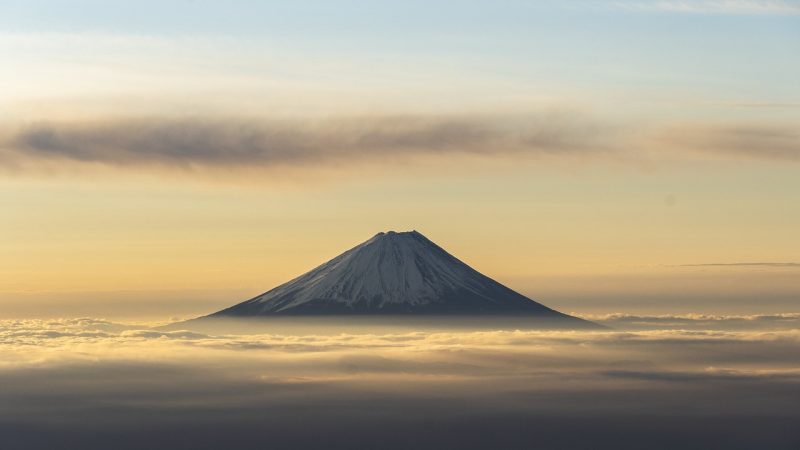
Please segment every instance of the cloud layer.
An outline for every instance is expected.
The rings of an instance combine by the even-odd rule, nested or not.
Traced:
[[[10,132],[0,148],[5,148],[5,159],[92,163],[114,166],[138,166],[153,165],[188,168],[202,166],[244,167],[255,166],[261,167],[339,163],[368,160],[389,161],[427,155],[456,154],[496,155],[522,153],[536,156],[602,151],[604,139],[598,125],[568,115],[547,114],[525,117],[400,116],[301,121],[273,119],[252,120],[214,119],[142,119],[73,124],[55,123],[35,125]]]
[[[589,316],[585,318],[619,330],[701,330],[705,331],[714,330],[721,331],[744,330],[756,330],[767,331],[800,329],[800,313],[769,314],[755,315],[721,315],[699,314],[669,315],[636,315],[619,313]]]
[[[495,331],[394,329],[383,333],[347,326],[348,332],[283,333],[215,335],[192,331],[163,331],[93,319],[10,321],[0,322],[0,439],[6,448],[33,448],[57,444],[61,448],[136,448],[140,446],[214,448],[224,444],[244,448],[353,447],[414,448],[529,448],[533,441],[543,448],[672,448],[683,442],[686,449],[721,444],[728,448],[751,448],[756,445],[790,449],[800,436],[783,425],[800,419],[800,335],[797,330],[716,331],[671,329],[671,324],[661,321],[663,328],[644,331],[577,332],[500,329]],[[614,317],[616,323],[631,322],[634,318]],[[638,318],[655,326],[654,318]]]
[[[711,156],[720,159],[800,160],[800,136],[793,125],[751,124],[662,126],[654,129],[634,124],[612,125],[579,113],[552,112],[526,115],[406,115],[294,120],[287,119],[175,118],[122,119],[75,122],[45,122],[0,132],[0,167],[16,172],[59,171],[75,167],[122,168],[144,171],[164,168],[185,171],[217,169],[229,170],[256,170],[327,167],[340,168],[369,162],[389,169],[399,163],[437,159],[450,165],[470,156],[503,160],[584,163],[608,161],[643,164]]]

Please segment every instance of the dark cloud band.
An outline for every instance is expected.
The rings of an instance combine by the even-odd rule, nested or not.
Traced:
[[[394,160],[426,155],[449,154],[470,154],[497,155],[509,153],[525,153],[537,155],[560,153],[580,153],[599,148],[599,127],[574,118],[556,114],[513,118],[418,116],[401,116],[309,121],[273,120],[211,120],[207,119],[173,120],[141,119],[79,124],[50,123],[33,126],[11,133],[4,144],[6,158],[49,159],[120,166],[160,165],[181,167],[202,166],[252,166],[305,165],[358,160]]]
[[[579,162],[603,161],[652,163],[681,157],[691,159],[703,154],[723,158],[747,157],[768,160],[800,161],[800,135],[796,127],[771,125],[723,126],[696,125],[660,128],[653,134],[642,127],[612,125],[575,113],[560,112],[522,115],[414,115],[319,119],[315,120],[206,118],[178,119],[171,118],[125,119],[76,123],[46,122],[4,132],[0,140],[0,168],[20,172],[45,166],[49,171],[67,168],[71,165],[99,166],[145,170],[150,167],[178,169],[265,169],[270,168],[331,166],[338,167],[365,162],[391,167],[396,163],[447,156],[447,163],[468,155],[490,158],[507,158]]]

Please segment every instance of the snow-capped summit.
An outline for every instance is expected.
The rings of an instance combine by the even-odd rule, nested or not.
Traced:
[[[379,233],[368,240],[305,274],[254,298],[211,315],[216,317],[237,316],[364,314],[492,314],[534,315],[544,318],[574,319],[537,303],[471,268],[416,231],[402,232],[389,231]]]

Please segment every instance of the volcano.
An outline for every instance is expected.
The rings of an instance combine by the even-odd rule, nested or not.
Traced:
[[[219,318],[230,317],[281,316],[364,315],[497,315],[530,316],[545,319],[558,319],[572,322],[576,325],[591,323],[555,311],[522,295],[473,269],[416,231],[404,232],[380,232],[370,239],[312,270],[290,281],[251,299],[207,316]]]

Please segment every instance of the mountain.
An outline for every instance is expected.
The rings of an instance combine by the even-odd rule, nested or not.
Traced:
[[[590,323],[555,311],[520,294],[473,269],[416,231],[404,232],[380,232],[370,239],[305,274],[260,295],[206,317],[226,317],[328,315],[514,315]]]

